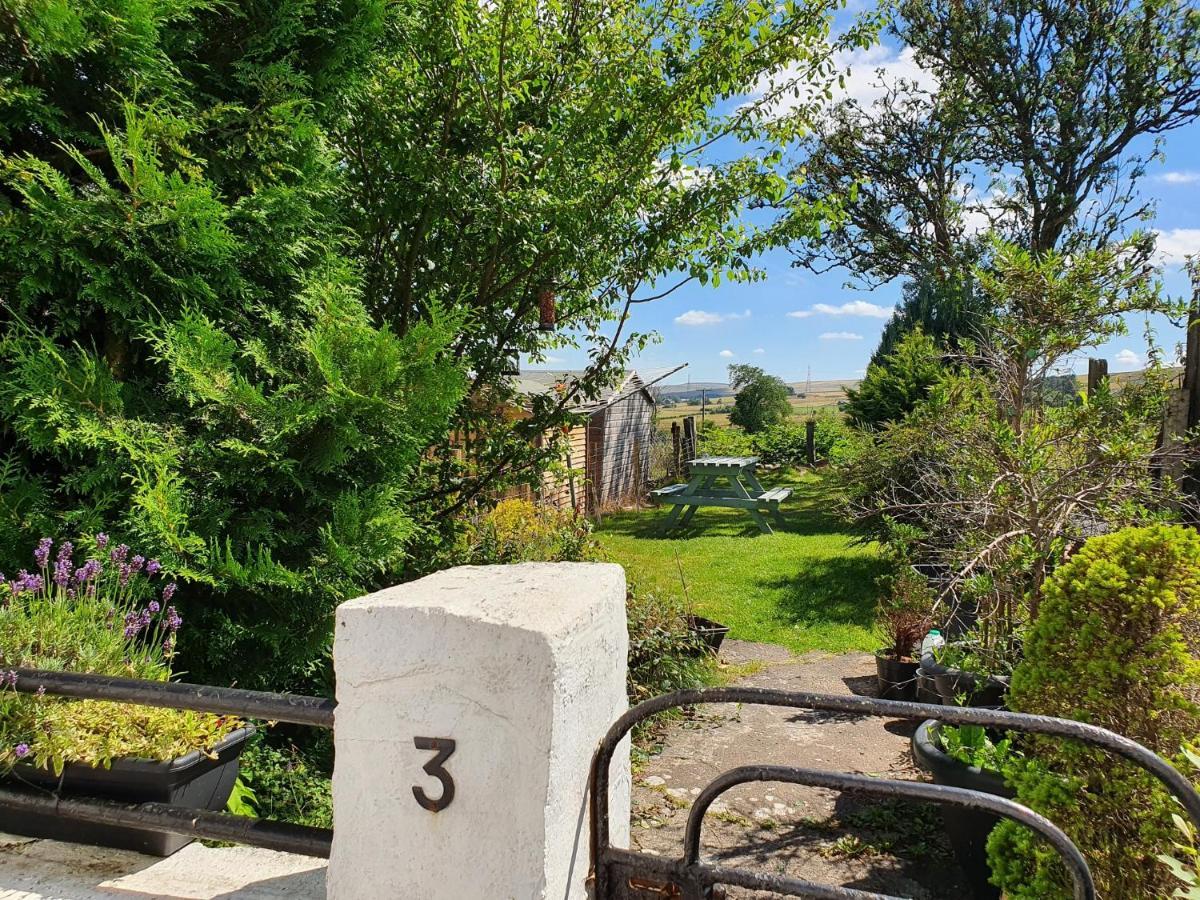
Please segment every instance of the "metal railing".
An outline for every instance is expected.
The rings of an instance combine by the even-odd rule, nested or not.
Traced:
[[[333,830],[158,803],[124,803],[99,799],[65,798],[52,793],[5,787],[0,788],[0,808],[31,814],[53,815],[95,824],[155,830],[198,838],[227,841],[328,859]],[[180,683],[18,668],[14,687],[18,692],[181,709],[332,729],[336,703],[333,699]]]
[[[710,900],[718,886],[734,886],[822,900],[898,900],[886,895],[710,864],[701,860],[701,832],[705,811],[719,795],[737,785],[757,781],[784,782],[879,797],[895,797],[972,808],[1009,818],[1039,833],[1058,852],[1072,880],[1076,900],[1095,900],[1095,887],[1086,860],[1071,840],[1047,818],[1011,800],[980,792],[920,782],[883,779],[810,769],[775,766],[746,766],[722,773],[700,792],[689,813],[682,856],[672,859],[613,847],[610,842],[609,803],[610,764],[617,747],[636,724],[668,709],[712,703],[750,704],[919,721],[934,719],[950,725],[974,725],[1078,740],[1117,754],[1153,774],[1181,804],[1193,824],[1200,828],[1200,795],[1186,778],[1163,759],[1136,742],[1102,728],[1070,720],[978,708],[963,708],[849,696],[730,687],[675,692],[648,700],[628,711],[606,733],[594,758],[591,779],[591,876],[596,900],[631,900],[646,897],[669,897],[684,900]]]

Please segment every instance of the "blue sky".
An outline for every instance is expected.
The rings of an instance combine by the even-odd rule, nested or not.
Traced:
[[[861,376],[892,307],[900,298],[900,281],[868,291],[847,286],[848,272],[836,270],[818,275],[791,266],[791,257],[781,249],[758,260],[767,277],[764,281],[747,284],[722,283],[717,289],[691,283],[663,300],[635,307],[631,329],[658,332],[662,341],[646,350],[635,364],[638,368],[652,369],[688,363],[688,370],[669,380],[724,381],[729,362],[753,363],[788,381],[804,381],[810,368],[813,380],[857,378]],[[1156,202],[1156,218],[1144,226],[1158,231],[1164,285],[1168,293],[1185,297],[1191,290],[1180,264],[1185,253],[1200,252],[1200,122],[1166,134],[1162,146],[1163,160],[1152,164],[1140,185],[1141,195]],[[869,102],[880,67],[887,77],[920,77],[909,53],[881,45],[845,61],[851,68],[846,90]],[[1128,321],[1129,334],[1106,345],[1101,352],[1114,372],[1141,369],[1146,354],[1145,321],[1139,318]],[[1163,318],[1150,322],[1159,344],[1171,359],[1183,333]],[[583,351],[559,350],[548,362],[549,366],[577,368],[587,364]]]

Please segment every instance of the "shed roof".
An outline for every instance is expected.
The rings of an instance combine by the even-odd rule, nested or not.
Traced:
[[[612,405],[639,391],[646,391],[650,401],[655,402],[646,389],[683,368],[686,364],[673,367],[644,371],[628,370],[616,385],[604,388],[597,397],[580,401],[574,409],[582,411],[597,411]],[[517,392],[526,396],[551,392],[560,384],[568,385],[579,379],[585,374],[583,370],[525,370],[514,379]]]

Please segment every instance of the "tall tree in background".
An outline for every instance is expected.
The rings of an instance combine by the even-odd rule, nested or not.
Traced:
[[[783,423],[791,416],[790,391],[787,385],[778,377],[767,374],[760,368],[744,364],[729,365],[730,388],[737,392],[730,416],[730,423],[743,429],[748,433],[754,434]]]
[[[466,458],[448,448],[437,461],[429,497],[445,515],[509,480],[536,476],[539,462],[561,454],[544,436],[559,433],[571,406],[615,380],[625,361],[648,338],[626,331],[629,311],[690,283],[755,278],[750,260],[757,251],[786,240],[785,228],[815,234],[826,202],[789,201],[793,216],[777,225],[757,227],[740,218],[750,206],[785,201],[788,184],[781,151],[803,131],[832,73],[828,0],[760,4],[729,0],[686,0],[668,5],[590,0],[418,0],[392,7],[371,78],[357,88],[338,138],[349,168],[351,220],[366,275],[366,300],[376,320],[404,332],[442,308],[464,311],[466,326],[452,348],[473,373],[470,398],[457,409],[456,426],[472,443]],[[580,381],[558,394],[518,399],[506,374],[516,353],[543,362],[560,347],[587,346],[590,364]],[[531,404],[531,417],[505,421],[494,412],[503,402]],[[542,303],[551,293],[555,301],[554,331],[538,330]],[[774,114],[780,99],[802,96],[789,116]]]
[[[1138,228],[1154,209],[1137,191],[1138,182],[1158,148],[1151,139],[1200,116],[1200,8],[1181,0],[897,0],[892,37],[912,50],[924,73],[922,84],[895,83],[873,104],[843,100],[813,133],[802,161],[808,178],[800,196],[845,196],[842,213],[828,234],[795,245],[796,263],[813,268],[842,264],[856,278],[874,285],[902,276],[917,283],[915,290],[958,301],[954,285],[964,283],[973,266],[989,258],[978,236],[988,231],[1036,255],[1055,250],[1071,253],[1104,246]],[[1152,252],[1152,237],[1145,235],[1129,250],[1147,260]]]
[[[918,330],[946,351],[956,350],[964,339],[973,341],[987,336],[989,329],[989,316],[992,311],[990,300],[979,288],[974,277],[965,273],[958,277],[921,275],[905,283],[902,290],[903,296],[892,317],[884,326],[879,343],[870,360],[870,365],[886,365],[885,361],[908,335]]]
[[[41,534],[64,536],[104,531],[160,558],[168,573],[189,583],[178,597],[191,627],[182,647],[185,667],[198,679],[284,689],[309,684],[329,637],[334,604],[400,574],[414,526],[406,501],[424,446],[441,436],[464,385],[460,366],[447,355],[459,319],[435,309],[401,335],[372,321],[339,217],[345,170],[331,150],[327,127],[379,41],[384,4],[365,2],[191,2],[173,5],[122,0],[22,3],[0,1],[0,563],[9,573],[29,564],[27,546]]]

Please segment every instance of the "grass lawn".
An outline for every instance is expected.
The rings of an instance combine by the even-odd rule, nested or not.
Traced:
[[[631,580],[643,589],[683,596],[680,568],[693,611],[730,626],[733,638],[781,644],[796,652],[874,650],[880,643],[874,629],[875,579],[883,570],[876,547],[857,545],[833,513],[830,486],[819,473],[802,475],[766,475],[761,479],[768,488],[785,484],[793,487],[793,497],[781,506],[788,524],[769,536],[761,534],[745,511],[702,507],[687,526],[662,536],[661,525],[670,507],[606,515],[596,535],[615,561],[624,565]]]

